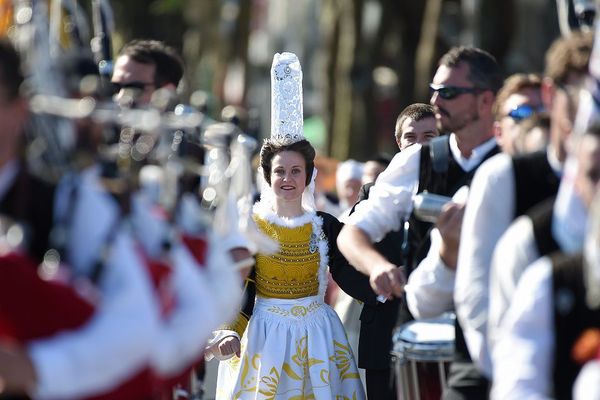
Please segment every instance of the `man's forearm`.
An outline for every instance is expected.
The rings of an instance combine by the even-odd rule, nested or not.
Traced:
[[[350,263],[359,271],[369,276],[375,266],[381,263],[389,263],[375,248],[366,233],[356,226],[350,225],[345,225],[341,231],[337,239],[338,248]]]

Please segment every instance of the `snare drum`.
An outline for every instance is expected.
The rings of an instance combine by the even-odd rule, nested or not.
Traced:
[[[454,322],[455,316],[451,314],[445,314],[439,318],[411,321],[395,329],[393,337],[393,348],[392,352],[396,380],[397,400],[439,400],[443,391],[446,387],[446,378],[449,366],[454,354],[454,343],[455,333]]]

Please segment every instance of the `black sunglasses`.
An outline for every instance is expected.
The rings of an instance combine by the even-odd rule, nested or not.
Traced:
[[[487,90],[487,89],[475,87],[467,87],[449,86],[438,84],[430,84],[429,87],[431,96],[437,92],[439,96],[443,99],[447,100],[451,100],[463,94],[470,93],[478,93]]]
[[[507,116],[511,118],[517,122],[519,122],[532,116],[536,114],[544,111],[544,108],[540,106],[539,107],[535,107],[531,105],[527,104],[523,104],[512,109],[507,115]]]
[[[142,91],[147,87],[150,86],[154,86],[155,84],[151,82],[145,82],[133,81],[131,82],[126,82],[122,83],[116,82],[111,82],[112,90],[114,94],[120,93],[119,92],[123,89],[131,89],[135,90]]]

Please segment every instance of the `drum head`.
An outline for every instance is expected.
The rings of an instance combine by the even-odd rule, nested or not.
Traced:
[[[455,318],[454,314],[444,314],[443,316],[433,319],[426,319],[411,321],[395,329],[393,337],[394,346],[393,347],[395,355],[412,360],[433,361],[442,361],[452,359],[454,351],[454,345],[455,333],[454,322]]]

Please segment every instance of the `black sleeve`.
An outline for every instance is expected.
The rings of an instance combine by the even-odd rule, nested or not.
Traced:
[[[220,329],[226,329],[235,331],[240,337],[242,337],[251,316],[252,316],[255,303],[256,292],[255,277],[255,270],[254,268],[244,282],[244,302],[242,307],[236,318],[232,321],[223,325]]]
[[[361,201],[364,200],[368,199],[369,195],[369,190],[374,186],[374,182],[372,182],[366,184],[362,186],[361,187],[357,201],[357,202],[352,209],[352,213],[357,204]]]
[[[369,277],[356,270],[345,258],[338,249],[337,244],[337,237],[343,225],[343,224],[331,215],[323,212],[316,212],[323,220],[323,231],[328,240],[329,250],[329,267],[333,278],[343,291],[354,298],[368,304],[377,304],[376,295],[371,288],[369,281]]]

